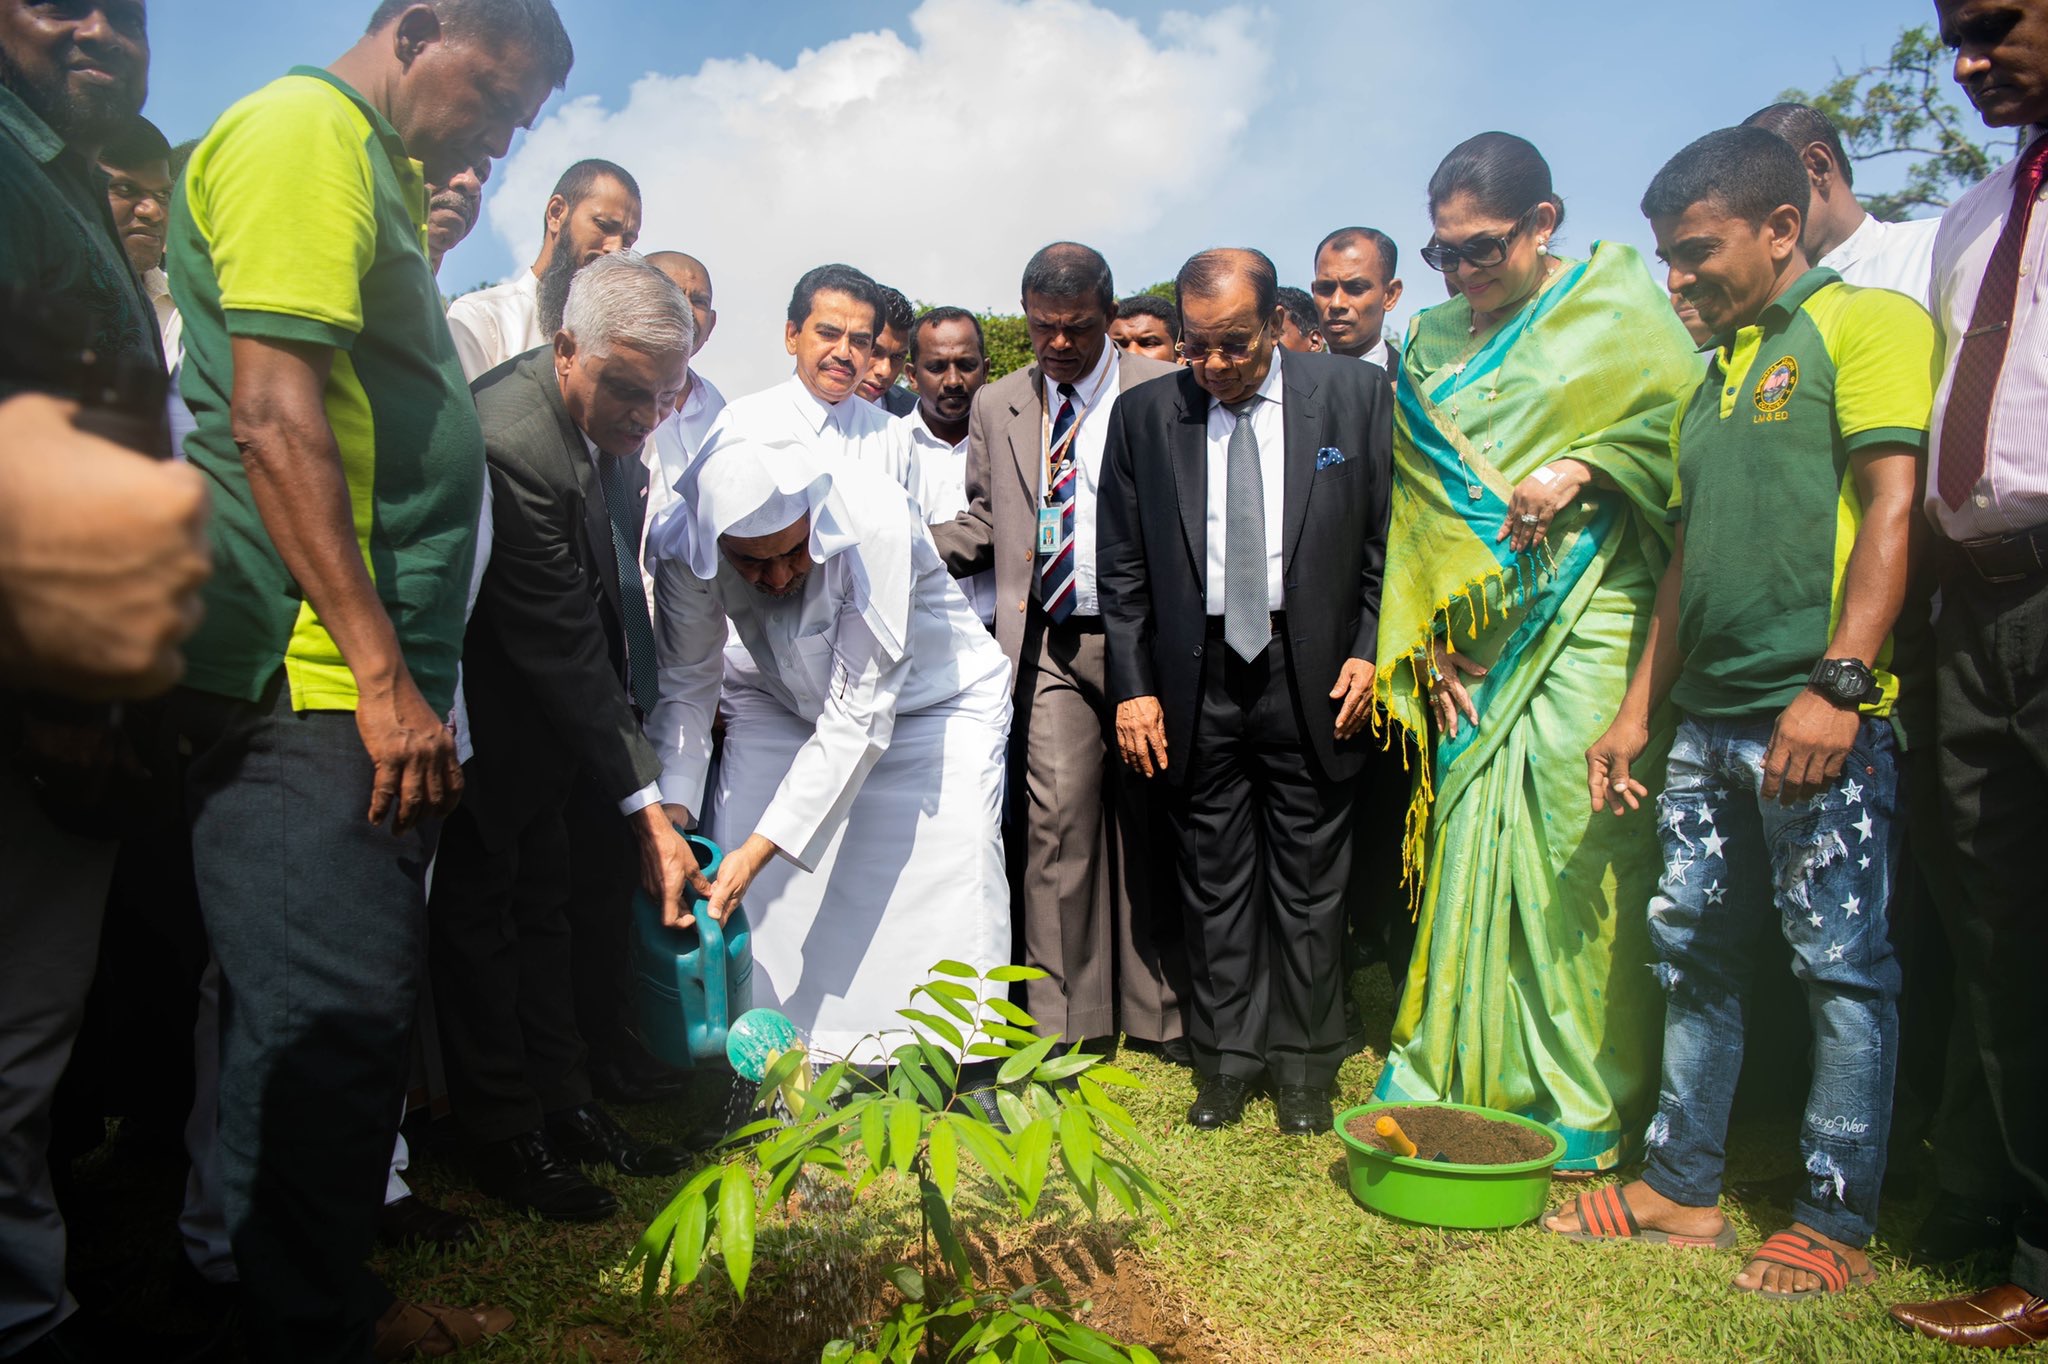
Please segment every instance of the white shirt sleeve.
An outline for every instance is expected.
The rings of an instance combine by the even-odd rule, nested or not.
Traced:
[[[662,761],[658,798],[665,803],[679,805],[700,819],[711,755],[711,735],[721,688],[727,628],[724,612],[707,583],[691,574],[680,558],[661,559],[654,568],[659,697],[654,712],[646,721],[645,733]]]
[[[833,672],[829,694],[812,735],[800,748],[755,831],[772,841],[789,861],[809,872],[816,866],[868,775],[892,741],[899,699],[911,671],[911,656],[889,659],[851,599],[843,605],[831,628]]]
[[[449,329],[465,379],[472,382],[493,367],[486,349],[486,343],[477,336],[472,321],[451,312],[447,320]],[[489,323],[488,315],[479,311],[473,322]]]

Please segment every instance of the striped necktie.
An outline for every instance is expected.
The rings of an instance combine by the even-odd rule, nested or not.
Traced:
[[[1048,451],[1061,452],[1058,465],[1047,470],[1046,507],[1060,512],[1059,548],[1038,553],[1039,600],[1050,621],[1063,624],[1074,612],[1077,593],[1075,577],[1076,493],[1079,464],[1069,439],[1076,421],[1074,385],[1063,383],[1056,389],[1062,401],[1054,421]]]
[[[625,647],[627,682],[634,702],[643,715],[653,713],[658,696],[654,631],[637,558],[643,502],[627,473],[624,459],[601,453],[597,456],[601,487],[610,524]]]
[[[1995,394],[2008,348],[2020,277],[2020,266],[2032,212],[2048,166],[2048,136],[2030,146],[2015,171],[2013,203],[1984,272],[1969,327],[1957,354],[1949,396],[1943,415],[1937,479],[1938,494],[1951,510],[1959,509],[1983,475],[1987,457],[1988,428]]]

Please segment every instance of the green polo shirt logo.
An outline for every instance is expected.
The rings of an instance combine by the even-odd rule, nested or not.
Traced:
[[[1683,666],[1671,699],[1684,711],[1701,716],[1746,717],[1775,713],[1796,698],[1827,651],[1841,614],[1847,565],[1863,516],[1851,460],[1857,453],[1894,445],[1925,452],[1937,351],[1934,325],[1925,310],[1903,294],[1846,286],[1832,271],[1814,269],[1723,345],[1673,425],[1678,474],[1670,506],[1686,532],[1678,633]],[[1889,716],[1900,688],[1889,639],[1876,662],[1880,694],[1866,711]]]
[[[424,253],[426,198],[422,173],[387,120],[356,92],[321,69],[301,67],[233,105],[195,149],[173,205],[169,267],[185,322],[184,392],[198,427],[186,444],[189,460],[212,484],[215,575],[206,587],[204,622],[188,648],[188,686],[255,701],[282,667],[295,709],[355,709],[355,680],[328,629],[284,566],[257,509],[232,429],[233,341],[245,338],[317,347],[330,361],[322,402],[345,479],[356,543],[422,695],[444,715],[452,704],[484,478],[483,438]]]

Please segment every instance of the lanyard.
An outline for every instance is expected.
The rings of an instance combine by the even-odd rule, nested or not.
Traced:
[[[1053,416],[1052,409],[1041,401],[1041,444],[1044,451],[1045,483],[1043,502],[1048,507],[1053,506],[1053,487],[1068,461],[1068,456],[1087,416],[1109,381],[1109,372],[1105,370],[1093,393],[1077,412],[1073,422],[1056,447],[1052,444],[1051,433]],[[1110,364],[1118,364],[1118,360],[1112,356]]]

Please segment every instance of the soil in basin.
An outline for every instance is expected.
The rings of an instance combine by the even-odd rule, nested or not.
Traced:
[[[1431,1107],[1398,1107],[1353,1117],[1346,1125],[1350,1136],[1379,1150],[1393,1152],[1393,1143],[1374,1130],[1380,1116],[1391,1116],[1416,1145],[1420,1159],[1470,1165],[1510,1165],[1541,1159],[1552,1153],[1551,1138],[1517,1124],[1454,1109]]]

